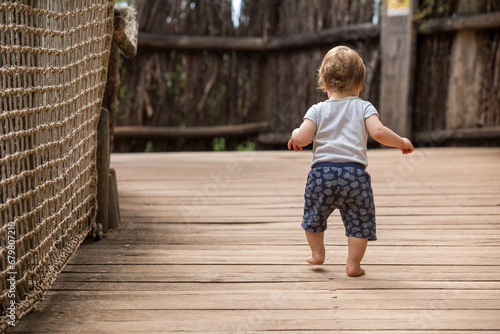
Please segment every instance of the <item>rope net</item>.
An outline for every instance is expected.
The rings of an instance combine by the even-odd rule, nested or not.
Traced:
[[[0,240],[0,333],[32,308],[49,288],[69,258],[83,240],[95,226],[96,204],[96,167],[97,125],[106,77],[106,69],[113,25],[113,12],[114,0],[2,0],[0,7],[0,214],[1,221]]]

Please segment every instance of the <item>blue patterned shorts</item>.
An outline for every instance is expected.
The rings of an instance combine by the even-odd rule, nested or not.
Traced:
[[[339,209],[346,231],[346,235],[371,240],[376,240],[375,209],[370,175],[361,164],[344,162],[336,163],[323,162],[314,165],[308,176],[304,198],[305,198],[302,228],[309,232],[318,233],[327,230],[327,219],[335,209]]]

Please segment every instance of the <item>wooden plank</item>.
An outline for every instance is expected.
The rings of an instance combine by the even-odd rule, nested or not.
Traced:
[[[133,237],[118,230],[113,231],[113,238],[107,241],[109,245],[119,244],[128,247],[139,244],[155,244],[159,243],[174,244],[194,244],[201,245],[224,244],[230,239],[233,244],[244,245],[277,245],[302,244],[304,235],[302,231],[290,227],[289,222],[283,223],[241,224],[232,224],[229,228],[227,224],[189,224],[189,230],[185,230],[185,224],[170,224],[130,223],[128,227],[134,232]],[[467,217],[456,216],[452,218],[444,216],[437,219],[426,219],[408,222],[397,217],[389,217],[379,220],[378,234],[382,237],[375,243],[371,243],[371,247],[400,245],[413,246],[427,245],[431,244],[436,246],[447,245],[460,246],[464,243],[470,245],[497,245],[500,234],[500,223],[496,224],[485,223],[481,225]],[[330,236],[329,241],[331,245],[345,245],[346,241],[343,235],[341,221],[337,221],[329,226]],[[410,239],[407,235],[408,228],[413,231]],[[287,231],[282,231],[284,227],[288,227]],[[446,238],[441,237],[446,234]]]
[[[442,330],[446,331],[463,330],[486,330],[499,327],[498,312],[491,310],[484,310],[473,312],[466,310],[389,310],[370,310],[357,309],[357,312],[339,311],[333,309],[320,312],[316,310],[243,310],[234,310],[221,319],[220,310],[197,310],[193,311],[185,310],[175,311],[167,310],[121,311],[123,321],[110,320],[96,321],[73,314],[76,320],[68,321],[64,319],[48,322],[44,319],[32,322],[32,326],[39,332],[46,331],[53,332],[56,326],[59,333],[74,331],[77,326],[84,332],[92,333],[101,332],[116,332],[131,331],[143,333],[174,331],[186,331],[200,333],[205,333],[213,331],[223,331],[231,333],[253,330],[338,330],[348,328],[356,330],[362,330],[387,331],[396,329],[403,330]],[[103,309],[96,309],[104,314]]]
[[[198,205],[194,207],[191,205],[178,206],[160,205],[138,205],[131,211],[124,211],[124,215],[131,214],[138,211],[142,217],[155,216],[160,216],[168,219],[169,217],[190,216],[203,215],[203,217],[208,217],[212,216],[221,217],[221,212],[226,213],[222,216],[237,217],[241,216],[248,217],[263,217],[282,216],[301,217],[303,212],[303,204],[298,204],[292,207],[284,207],[278,203],[277,205],[262,205],[260,208],[259,205],[219,205],[215,206],[209,205]],[[476,216],[487,215],[500,215],[500,207],[492,206],[458,206],[445,206],[441,207],[437,206],[429,207],[424,206],[408,207],[377,207],[377,213],[383,216],[395,215],[402,216],[410,216],[414,215],[418,216],[460,215],[472,215]]]
[[[135,222],[150,224],[150,223],[165,224],[234,224],[272,224],[276,223],[287,224],[291,222],[296,222],[291,226],[296,226],[301,223],[302,217],[291,216],[283,217],[279,216],[271,217],[238,217],[234,216],[216,217],[190,216],[188,220],[185,216],[177,216],[172,219],[167,220],[163,217],[152,217],[142,216],[139,214],[123,217],[124,223]],[[440,220],[438,218],[447,219],[450,223],[446,225],[451,225],[453,220],[467,220],[487,224],[496,228],[498,224],[499,219],[498,215],[491,215],[477,216],[473,214],[464,216],[456,215],[430,216],[412,216],[410,221],[406,216],[384,216],[378,215],[378,220],[380,224],[382,218],[385,220],[391,218],[399,219],[401,225],[407,225],[408,228],[412,225],[416,225],[420,222],[424,224],[423,230],[433,229],[425,222]],[[281,226],[282,229],[288,226]],[[337,219],[337,224],[341,223]]]
[[[142,274],[146,277],[165,275],[180,277],[196,275],[200,277],[211,277],[222,272],[229,273],[234,276],[228,278],[245,277],[252,281],[262,275],[287,275],[295,277],[304,277],[310,280],[318,279],[323,280],[324,276],[318,276],[318,273],[328,274],[326,269],[320,269],[304,271],[303,266],[278,265],[271,266],[254,264],[250,265],[213,265],[207,268],[202,265],[183,264],[177,265],[170,265],[160,264],[152,266],[143,264],[131,264],[104,266],[88,263],[84,264],[68,264],[61,276],[67,275],[71,276],[78,273],[123,274],[137,275]],[[476,280],[489,277],[496,281],[500,272],[500,266],[489,265],[461,266],[441,265],[438,273],[434,266],[400,266],[401,273],[387,273],[382,271],[383,265],[369,265],[377,271],[371,275],[371,279],[394,280],[404,276],[408,280]],[[336,271],[342,266],[336,267],[333,263],[330,267]],[[488,273],[481,272],[487,267]],[[462,276],[465,273],[470,273],[466,277]]]
[[[256,291],[265,290],[269,291],[294,289],[298,290],[297,283],[293,282],[270,282],[266,283],[258,282],[225,283],[171,282],[130,282],[122,280],[109,282],[104,281],[90,282],[85,281],[79,282],[55,282],[54,289],[58,291],[74,291],[76,296],[78,291],[153,291],[167,290],[172,291],[191,291],[195,290],[204,291],[218,290],[231,291],[239,291],[247,289]],[[397,291],[442,291],[450,296],[458,291],[485,291],[484,295],[488,294],[492,291],[499,291],[498,287],[489,282],[458,282],[448,281],[426,282],[419,282],[415,281],[410,283],[402,281],[380,281],[370,282],[366,286],[362,286],[357,282],[348,281],[340,283],[334,282],[328,282],[325,278],[324,282],[310,282],[302,286],[307,291],[316,290],[329,291],[329,287],[335,287],[335,291],[348,290],[355,290],[368,295],[372,290]],[[338,277],[345,275],[339,271]]]
[[[59,278],[60,282],[114,282],[122,280],[133,282],[159,282],[170,283],[192,281],[200,283],[241,283],[246,282],[250,283],[269,282],[295,282],[306,283],[316,280],[324,280],[325,276],[318,278],[317,273],[305,274],[301,272],[296,274],[286,268],[279,272],[269,272],[265,270],[259,270],[248,272],[241,268],[229,267],[223,268],[216,272],[205,270],[199,265],[188,264],[184,267],[176,268],[172,264],[168,270],[161,271],[150,266],[141,268],[150,271],[154,269],[155,273],[141,272],[122,271],[110,272],[70,272],[61,274]],[[431,270],[436,271],[435,266],[421,265],[413,266],[414,270],[399,275],[374,273],[370,275],[370,280],[395,281],[399,280],[425,282],[447,282],[451,281],[468,282],[488,282],[489,286],[494,286],[500,273],[497,266],[488,266],[489,270],[486,274],[482,272],[486,267],[473,266],[463,266],[467,269],[474,267],[480,272],[471,274],[467,271],[457,272],[444,271],[433,274]],[[331,271],[336,278],[344,273],[340,260]],[[383,269],[381,264],[372,265],[368,263],[366,267],[373,271]],[[195,266],[196,271],[189,270]],[[248,265],[249,268],[256,268],[252,265]],[[400,265],[401,269],[408,266]],[[163,265],[158,263],[155,267]],[[141,266],[140,263],[133,266]],[[209,267],[216,267],[216,264]],[[237,268],[241,271],[236,272]],[[111,269],[115,268],[114,264]]]
[[[77,300],[68,301],[75,294],[64,292],[57,292],[53,299],[49,294],[51,302],[50,312],[66,313],[68,315],[79,307],[79,303],[92,302],[97,309],[110,310],[130,310],[137,309],[160,310],[297,310],[327,310],[337,305],[344,310],[355,310],[359,308],[360,299],[342,300],[338,302],[338,293],[334,299],[324,293],[320,294],[308,294],[303,291],[290,295],[282,291],[276,291],[270,296],[269,291],[262,292],[256,291],[251,291],[243,293],[234,293],[174,294],[150,291],[149,292],[139,291],[125,292],[121,291],[111,292],[94,291],[94,292],[80,292]],[[421,310],[431,307],[435,310],[472,310],[476,309],[489,310],[496,310],[500,299],[482,299],[476,300],[468,299],[450,298],[439,300],[435,299],[435,293],[429,299],[417,299],[410,301],[402,297],[397,299],[384,296],[364,302],[363,310]]]
[[[101,249],[91,252],[83,259],[76,256],[75,261],[85,261],[95,264],[113,264],[139,263],[155,265],[156,264],[221,264],[253,264],[256,257],[262,257],[259,263],[269,265],[301,265],[307,254],[307,247],[297,247],[288,253],[271,248],[276,254],[266,256],[266,251],[248,250],[231,250],[225,257],[215,258],[215,254],[219,254],[225,250],[214,249],[213,245],[208,245],[209,250],[150,250],[139,250],[127,253],[114,249],[109,250],[116,254],[117,259],[107,255],[99,256]],[[410,246],[406,247],[393,246],[399,253],[391,257],[383,247],[370,247],[370,254],[365,260],[365,264],[384,264],[389,265],[394,263],[413,265],[436,265],[441,260],[451,265],[467,265],[472,266],[487,263],[495,266],[500,264],[500,255],[494,255],[499,249],[493,246],[488,246],[485,252],[478,247],[462,251],[456,250],[456,257],[453,256],[453,250],[460,247],[439,246],[434,248]],[[331,249],[336,250],[338,255],[330,262],[334,264],[342,264],[345,259],[344,246],[336,246]],[[432,259],[431,254],[436,254],[436,258]],[[442,252],[441,248],[450,248]]]
[[[377,209],[384,206],[392,206],[405,207],[409,206],[418,207],[438,207],[452,204],[458,206],[468,205],[477,207],[487,205],[489,206],[500,205],[500,199],[493,197],[485,196],[485,192],[481,193],[471,193],[467,194],[451,193],[445,197],[441,194],[430,193],[426,194],[398,195],[398,196],[382,193],[378,187],[375,201]],[[303,200],[303,195],[293,195],[273,196],[269,195],[255,196],[238,196],[219,196],[210,198],[210,206],[229,206],[228,202],[235,206],[242,205],[253,207],[260,205],[268,205],[279,204],[283,205],[284,200],[289,205],[298,206]],[[140,197],[129,193],[120,196],[120,200],[127,208],[133,204],[140,206],[163,206],[174,207],[200,199],[192,196],[174,196]],[[500,183],[497,192],[494,187],[488,191],[493,194],[500,194]],[[200,201],[200,204],[204,205],[208,204],[208,199],[204,201]],[[411,195],[411,203],[409,197]]]

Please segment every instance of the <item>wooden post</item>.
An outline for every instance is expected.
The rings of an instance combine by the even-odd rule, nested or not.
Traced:
[[[108,64],[107,78],[106,85],[103,97],[102,107],[109,111],[109,127],[110,143],[114,142],[113,141],[117,105],[117,103],[121,81],[120,78],[119,67],[120,55],[119,48],[114,41],[111,46],[109,59]]]
[[[110,142],[113,143],[114,130],[118,96],[121,83],[119,67],[120,57],[120,49],[126,58],[131,59],[137,54],[137,36],[138,32],[137,21],[137,13],[136,9],[129,7],[115,6],[113,41],[111,45],[108,67],[106,85],[103,97],[102,107],[109,110]]]
[[[412,105],[411,95],[412,97],[415,55],[416,31],[413,26],[412,18],[415,4],[415,0],[384,0],[381,27],[381,51],[382,55],[380,112],[383,123],[400,135],[406,137],[411,137],[412,115],[411,113]]]
[[[116,172],[114,168],[109,168],[109,198],[108,221],[108,229],[112,228],[116,228],[120,226],[121,221],[120,214],[118,196],[117,183]]]
[[[267,53],[263,52],[259,60],[259,120],[261,122],[266,122],[266,123],[270,121],[269,117],[268,106],[269,102],[268,93],[268,58]]]
[[[101,108],[101,111],[99,119],[97,135],[98,139],[97,152],[97,200],[98,204],[97,213],[97,218],[98,232],[102,226],[102,233],[106,233],[108,229],[108,214],[109,192],[109,154],[109,113],[105,108]],[[99,239],[103,236],[97,235]]]
[[[486,60],[486,56],[483,51],[484,39],[484,34],[473,30],[462,30],[457,33],[454,39],[451,52],[450,71],[450,77],[447,96],[448,108],[446,115],[446,129],[471,128],[480,126],[480,96],[482,81],[484,75]],[[478,13],[486,4],[486,0],[478,0],[474,1],[466,0],[460,0],[457,9],[457,14],[470,15]]]

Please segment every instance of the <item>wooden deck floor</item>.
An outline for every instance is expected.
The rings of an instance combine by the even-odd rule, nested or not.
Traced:
[[[209,153],[112,155],[112,165],[117,169],[121,210],[125,225],[100,242],[81,246],[35,311],[25,317],[8,332],[19,333],[147,333],[170,332],[211,333],[366,333],[500,333],[500,149],[418,149],[413,155],[403,156],[396,150],[374,150],[369,152],[371,174],[377,208],[378,241],[370,243],[364,261],[367,274],[356,279],[345,276],[346,240],[338,213],[332,217],[327,232],[328,264],[313,267],[304,261],[309,249],[300,226],[305,181],[311,157],[311,152]]]

